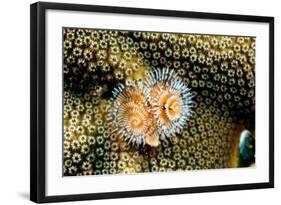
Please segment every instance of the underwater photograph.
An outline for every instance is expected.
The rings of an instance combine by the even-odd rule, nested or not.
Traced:
[[[63,34],[63,63],[62,67],[63,79],[63,176],[103,175],[112,174],[125,174],[235,168],[255,167],[255,46],[256,38],[252,36],[218,35],[186,33],[175,33],[136,31],[110,30],[86,28],[70,28],[66,27],[62,29]]]

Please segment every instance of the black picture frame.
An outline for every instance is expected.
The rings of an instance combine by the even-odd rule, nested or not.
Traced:
[[[91,200],[115,198],[132,197],[163,195],[221,191],[267,188],[274,188],[274,18],[261,16],[237,15],[210,13],[195,12],[134,8],[117,7],[90,5],[55,3],[39,2],[30,5],[30,51],[30,107],[30,199],[35,202],[39,203],[84,200]],[[269,117],[269,182],[229,185],[209,186],[186,188],[176,188],[152,190],[145,190],[117,192],[81,194],[50,196],[46,196],[45,188],[46,182],[45,148],[46,134],[45,120],[46,114],[46,83],[45,76],[46,72],[45,63],[45,42],[46,10],[50,9],[56,10],[79,11],[128,14],[174,17],[186,18],[243,21],[252,22],[261,22],[269,24]]]

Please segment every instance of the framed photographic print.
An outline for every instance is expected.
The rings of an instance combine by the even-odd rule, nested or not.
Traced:
[[[129,197],[265,188],[272,188],[274,184],[274,17],[221,14],[165,10],[40,2],[31,5],[31,166],[30,197],[33,202],[51,202]]]

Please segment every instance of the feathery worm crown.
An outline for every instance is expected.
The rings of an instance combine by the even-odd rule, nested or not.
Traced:
[[[142,92],[133,87],[124,87],[123,85],[119,85],[116,89],[115,87],[113,94],[115,99],[113,109],[113,118],[114,130],[113,130],[116,134],[120,136],[130,144],[140,145],[145,144],[146,138],[150,137],[153,133],[153,117],[150,112],[145,97]]]
[[[113,131],[130,144],[138,145],[147,144],[151,146],[158,146],[160,142],[159,138],[163,140],[167,138],[171,137],[180,132],[189,118],[191,111],[192,96],[188,87],[173,70],[166,68],[162,69],[157,69],[148,73],[144,81],[143,87],[139,88],[131,86],[127,87],[120,85],[115,88],[113,92],[114,101],[113,108],[113,123],[114,127]]]
[[[147,77],[145,81],[145,94],[150,103],[150,109],[154,117],[158,127],[158,133],[161,139],[169,138],[180,132],[186,123],[190,116],[191,112],[192,100],[192,96],[189,88],[186,83],[184,83],[174,70],[171,70],[167,68],[162,69],[158,69],[149,72]]]

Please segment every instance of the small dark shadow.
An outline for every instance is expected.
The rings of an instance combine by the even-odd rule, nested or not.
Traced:
[[[19,192],[18,195],[22,198],[26,200],[29,200],[29,196],[30,198],[29,193],[23,192]]]

